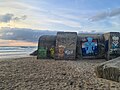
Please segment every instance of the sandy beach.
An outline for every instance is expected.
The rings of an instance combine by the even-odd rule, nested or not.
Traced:
[[[94,69],[97,65],[105,61],[106,60],[78,60],[74,61],[68,60],[69,61],[63,60],[52,60],[42,59],[37,60],[36,57],[26,57],[24,58],[5,59],[0,59],[0,90],[120,90],[120,83],[99,78],[97,78],[96,73],[95,75]]]

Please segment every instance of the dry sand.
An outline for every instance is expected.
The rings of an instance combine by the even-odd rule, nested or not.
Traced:
[[[100,63],[106,61],[104,60],[80,60],[74,61],[56,60],[37,60],[36,57],[26,57],[28,58],[10,59],[4,60],[0,60],[0,90],[120,90],[120,83],[115,82],[99,78],[97,78],[94,72],[94,68]]]

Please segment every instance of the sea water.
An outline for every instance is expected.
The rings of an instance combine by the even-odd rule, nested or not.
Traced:
[[[3,58],[11,58],[24,57],[28,57],[30,54],[31,53],[35,51],[36,49],[37,51],[37,47],[35,46],[0,46],[0,59]]]

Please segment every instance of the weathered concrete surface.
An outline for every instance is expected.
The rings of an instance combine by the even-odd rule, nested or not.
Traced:
[[[105,33],[103,34],[105,42],[105,52],[106,52],[105,56],[106,60],[114,59],[115,58],[119,56],[120,56],[120,32],[108,32],[110,33]]]
[[[77,43],[77,57],[78,59],[87,58],[104,58],[105,54],[105,53],[104,38],[102,34],[89,34],[85,33],[87,34],[78,34]],[[93,49],[92,47],[93,53],[86,54],[85,52],[86,50],[85,49],[86,45],[85,47],[85,42],[88,42],[87,38],[89,37],[93,39],[92,41],[95,45],[95,48],[97,49]]]
[[[75,32],[58,32],[57,35],[56,39],[56,43],[55,58],[56,60],[60,59],[61,60],[65,60],[63,59],[67,60],[71,60],[76,59],[76,51],[77,37],[77,33]]]
[[[37,58],[40,59],[53,58],[54,58],[54,52],[56,41],[56,36],[52,35],[42,35],[39,39],[38,43],[38,47]]]
[[[95,71],[98,77],[101,78],[102,78],[115,81],[120,82],[120,57],[119,57],[115,59],[113,59],[111,60],[103,63],[99,65],[95,68]]]

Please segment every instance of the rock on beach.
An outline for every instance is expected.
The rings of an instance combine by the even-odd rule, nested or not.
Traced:
[[[116,58],[112,60],[102,63],[96,67],[96,70],[95,70],[98,77],[106,79],[115,81],[120,82],[120,57]]]

